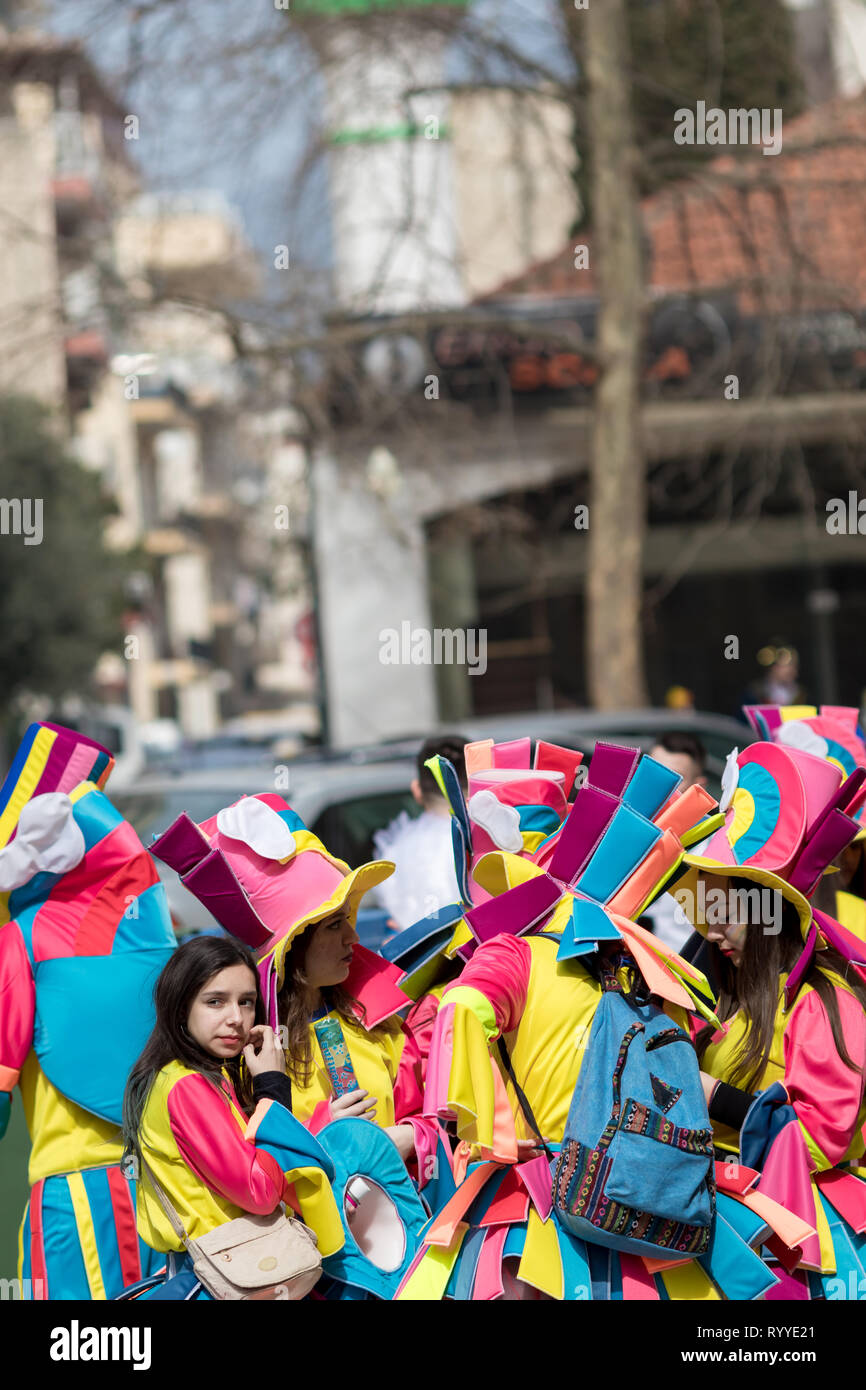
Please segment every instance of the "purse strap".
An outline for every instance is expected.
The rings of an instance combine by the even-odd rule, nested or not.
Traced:
[[[154,1190],[158,1200],[175,1233],[186,1248],[190,1248],[191,1240],[174,1206],[153,1172],[142,1153],[141,1156],[141,1164]]]

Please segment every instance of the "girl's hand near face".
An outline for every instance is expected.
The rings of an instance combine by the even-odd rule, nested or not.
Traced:
[[[330,1100],[329,1107],[331,1120],[350,1117],[374,1119],[377,1101],[375,1097],[370,1097],[366,1090],[357,1089],[345,1093],[341,1096]]]
[[[273,1029],[267,1025],[254,1025],[250,1030],[248,1044],[242,1049],[247,1068],[252,1077],[265,1072],[276,1071],[286,1074],[286,1058]]]

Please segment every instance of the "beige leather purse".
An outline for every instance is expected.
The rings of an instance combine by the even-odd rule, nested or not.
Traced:
[[[144,1168],[170,1224],[190,1254],[196,1276],[216,1300],[299,1300],[314,1287],[320,1276],[322,1265],[315,1233],[299,1220],[286,1216],[282,1210],[266,1215],[245,1215],[227,1222],[195,1240],[188,1235],[174,1207],[145,1161]]]

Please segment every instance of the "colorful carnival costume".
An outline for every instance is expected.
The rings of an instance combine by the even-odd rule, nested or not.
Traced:
[[[143,1293],[143,1299],[210,1299],[193,1275],[191,1263],[150,1181],[151,1172],[169,1197],[189,1238],[196,1239],[243,1214],[268,1215],[285,1202],[315,1233],[322,1256],[334,1255],[344,1244],[343,1229],[331,1187],[335,1168],[320,1145],[280,1102],[271,1098],[259,1099],[252,1117],[247,1118],[228,1079],[223,1077],[219,1090],[203,1074],[174,1061],[159,1072],[147,1096],[137,1139],[148,1170],[141,1179],[138,1196],[138,1228],[148,1245],[171,1256],[168,1282]]]
[[[611,945],[624,951],[653,994],[681,1019],[693,1008],[713,1020],[705,978],[631,920],[668,884],[682,862],[684,846],[720,820],[706,817],[716,803],[698,786],[677,797],[678,776],[637,751],[599,743],[588,776],[562,828],[535,853],[536,864],[506,853],[489,854],[474,873],[490,895],[487,902],[467,912],[454,940],[470,958],[459,980],[446,987],[431,1044],[426,1103],[431,1113],[455,1119],[458,1134],[472,1152],[456,1196],[427,1228],[424,1244],[397,1296],[401,1299],[445,1298],[483,1300],[537,1295],[567,1300],[759,1297],[777,1281],[754,1249],[772,1228],[790,1244],[810,1229],[767,1200],[752,1203],[719,1168],[712,1246],[698,1259],[652,1261],[572,1236],[553,1216],[551,1162],[544,1154],[519,1162],[518,1140],[532,1140],[535,1125],[555,1160],[602,992],[599,949]]]
[[[857,769],[866,768],[866,744],[859,726],[859,712],[855,707],[825,706],[745,706],[744,713],[760,738],[800,749],[825,759],[839,768],[843,778],[849,778]],[[836,890],[833,915],[844,927],[866,942],[866,900],[859,894],[843,890]],[[849,812],[857,823],[858,830],[854,843],[866,841],[866,805]]]
[[[404,1230],[400,1265],[383,1272],[359,1253],[351,1231],[360,1219],[353,1205],[353,1222],[345,1221],[346,1248],[325,1265],[326,1272],[344,1286],[389,1298],[414,1252],[418,1235],[429,1214],[453,1193],[450,1153],[439,1124],[423,1115],[417,1052],[396,1015],[412,1002],[399,987],[402,971],[356,943],[344,989],[357,1003],[356,1022],[328,1012],[310,1023],[313,1072],[307,1085],[292,1083],[292,1112],[308,1126],[331,1156],[344,1189],[353,1177],[366,1175],[387,1188]],[[153,852],[178,871],[184,884],[210,909],[224,927],[256,951],[270,1025],[279,1028],[277,995],[283,981],[287,952],[299,933],[345,908],[353,924],[362,894],[392,870],[382,860],[353,870],[331,855],[280,795],[267,793],[245,798],[198,826],[184,814],[154,843]],[[344,1032],[358,1085],[378,1099],[376,1124],[345,1119],[331,1123],[329,1103],[334,1091],[315,1025],[335,1018]],[[416,1160],[412,1167],[415,1187],[385,1127],[403,1122],[413,1127]],[[367,1205],[374,1200],[373,1184],[366,1184]],[[341,1214],[346,1205],[337,1194]]]
[[[737,1056],[748,1034],[748,1021],[740,1011],[716,1031],[704,1055],[703,1068],[729,1087],[725,1107],[727,1122],[714,1120],[717,1147],[738,1156],[757,1193],[771,1197],[813,1230],[793,1253],[771,1244],[781,1285],[769,1296],[785,1298],[858,1298],[866,1291],[866,1184],[853,1172],[864,1153],[866,1016],[847,979],[827,969],[823,972],[834,988],[846,1048],[855,1065],[853,1069],[840,1058],[823,1001],[804,977],[827,943],[846,960],[846,970],[866,979],[862,942],[829,916],[811,906],[810,899],[829,863],[858,833],[855,815],[865,796],[866,770],[858,765],[845,777],[842,763],[806,751],[794,737],[790,742],[757,743],[729,758],[723,785],[724,825],[685,856],[689,871],[676,889],[683,906],[702,933],[709,918],[706,894],[702,912],[697,872],[741,878],[778,893],[796,909],[803,940],[803,953],[793,968],[767,984],[777,996],[773,1040],[753,1096],[731,1086]]]
[[[106,749],[72,731],[47,723],[29,727],[0,793],[0,884],[3,922],[0,931],[0,1135],[5,1130],[13,1087],[18,1083],[32,1145],[29,1166],[31,1193],[21,1229],[19,1275],[35,1299],[108,1299],[161,1263],[136,1235],[134,1188],[121,1176],[121,1106],[126,1077],[153,1026],[152,987],[175,945],[166,898],[153,864],[131,826],[116,811],[102,791],[114,763]]]
[[[405,1028],[410,1036],[420,1084],[425,1082],[430,1040],[444,989],[459,973],[467,956],[454,939],[455,929],[467,910],[487,900],[490,895],[471,877],[475,865],[489,852],[503,849],[529,861],[560,828],[569,810],[568,800],[583,754],[539,740],[530,766],[530,740],[526,738],[497,744],[491,738],[465,745],[464,753],[468,782],[468,801],[463,795],[455,769],[447,760],[436,755],[427,762],[450,809],[455,870],[460,892],[459,900],[417,921],[384,945],[381,953],[404,972],[400,988],[416,1002],[406,1019]]]

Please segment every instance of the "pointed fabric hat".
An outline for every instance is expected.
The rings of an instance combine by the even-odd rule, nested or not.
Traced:
[[[105,747],[71,729],[45,722],[36,722],[28,726],[0,790],[0,855],[5,854],[5,869],[0,868],[0,923],[9,920],[9,893],[29,880],[40,867],[48,871],[52,867],[48,861],[40,862],[40,855],[57,855],[56,837],[51,834],[39,809],[34,813],[32,805],[35,798],[50,795],[54,798],[52,814],[59,830],[60,819],[65,823],[67,840],[73,834],[68,794],[81,783],[88,782],[102,790],[116,762]],[[22,844],[12,849],[19,836],[21,817],[27,807]],[[47,849],[46,835],[55,848]],[[26,852],[23,847],[25,839],[30,840]]]
[[[599,742],[594,752],[587,779],[561,828],[530,861],[506,852],[489,853],[476,866],[475,875],[491,895],[490,900],[466,912],[464,930],[458,929],[450,949],[468,958],[479,944],[503,932],[520,935],[554,926],[562,933],[558,959],[569,959],[596,950],[601,942],[621,939],[635,958],[653,993],[713,1018],[707,1002],[712,998],[705,977],[632,920],[671,883],[683,860],[686,844],[722,823],[710,814],[717,804],[705,788],[693,786],[676,796],[681,777],[639,750]]]
[[[154,1025],[153,988],[176,944],[163,885],[132,825],[114,808],[102,790],[114,764],[108,749],[70,729],[43,723],[29,726],[0,790],[0,876],[3,931],[18,934],[29,965],[4,996],[5,1016],[26,1025],[25,1055],[31,1044],[44,1074],[61,1095],[87,1111],[120,1125],[125,1082]],[[19,1073],[0,1066],[0,1093],[10,1090]]]
[[[465,800],[454,767],[439,755],[426,761],[451,809],[456,871],[464,902],[484,901],[488,895],[472,878],[472,868],[484,854],[499,849],[526,856],[533,854],[561,825],[568,812],[568,798],[583,754],[538,740],[530,767],[531,741],[529,737],[497,744],[491,739],[466,744],[464,751],[469,795]]]
[[[858,822],[851,816],[862,806],[866,767],[857,765],[848,775],[843,759],[816,755],[800,746],[815,734],[807,728],[804,734],[793,733],[793,741],[758,742],[741,752],[735,748],[729,756],[723,778],[722,810],[725,824],[685,857],[690,872],[683,880],[683,906],[696,929],[705,933],[706,925],[696,908],[698,871],[745,878],[776,891],[796,908],[805,949],[786,980],[785,996],[789,1007],[816,953],[826,941],[857,969],[862,961],[863,945],[839,924],[814,910],[810,899],[831,862],[858,834]],[[750,707],[753,727],[778,733],[788,721],[773,719],[774,707]],[[832,934],[823,928],[832,922]]]
[[[692,849],[685,861],[691,869],[746,878],[780,892],[797,910],[804,939],[808,936],[813,917],[809,900],[828,865],[857,834],[857,825],[847,813],[847,807],[858,804],[866,769],[858,768],[846,778],[837,764],[796,747],[762,741],[729,755],[723,779],[723,792],[720,809],[724,814],[724,825]]]
[[[858,769],[866,769],[866,743],[859,726],[859,711],[854,707],[828,706],[766,706],[745,706],[743,711],[759,738],[802,750],[825,759],[839,768],[843,778],[848,778]],[[866,838],[866,782],[846,808],[846,813],[857,821],[859,828],[857,839]]]
[[[382,946],[381,954],[407,972],[401,987],[416,1000],[434,984],[445,959],[445,952],[467,907],[486,901],[491,894],[472,878],[472,869],[487,852],[506,848],[522,858],[529,858],[557,831],[568,811],[568,798],[583,754],[539,740],[532,758],[530,737],[496,744],[491,738],[464,746],[469,798],[465,798],[454,766],[438,754],[426,762],[450,808],[455,871],[462,899],[418,920]]]
[[[286,955],[293,941],[305,929],[345,909],[353,926],[363,894],[392,874],[395,865],[388,861],[369,862],[354,870],[330,853],[282,797],[274,793],[263,793],[243,798],[198,825],[183,812],[151,846],[151,852],[179,874],[182,884],[197,897],[227,931],[255,950],[271,1025],[276,1027],[276,995],[283,981]],[[364,1022],[368,1029],[410,1001],[396,987],[401,970],[383,966],[380,957],[356,944],[346,990],[365,1005]],[[381,998],[376,997],[375,979],[387,986]]]

